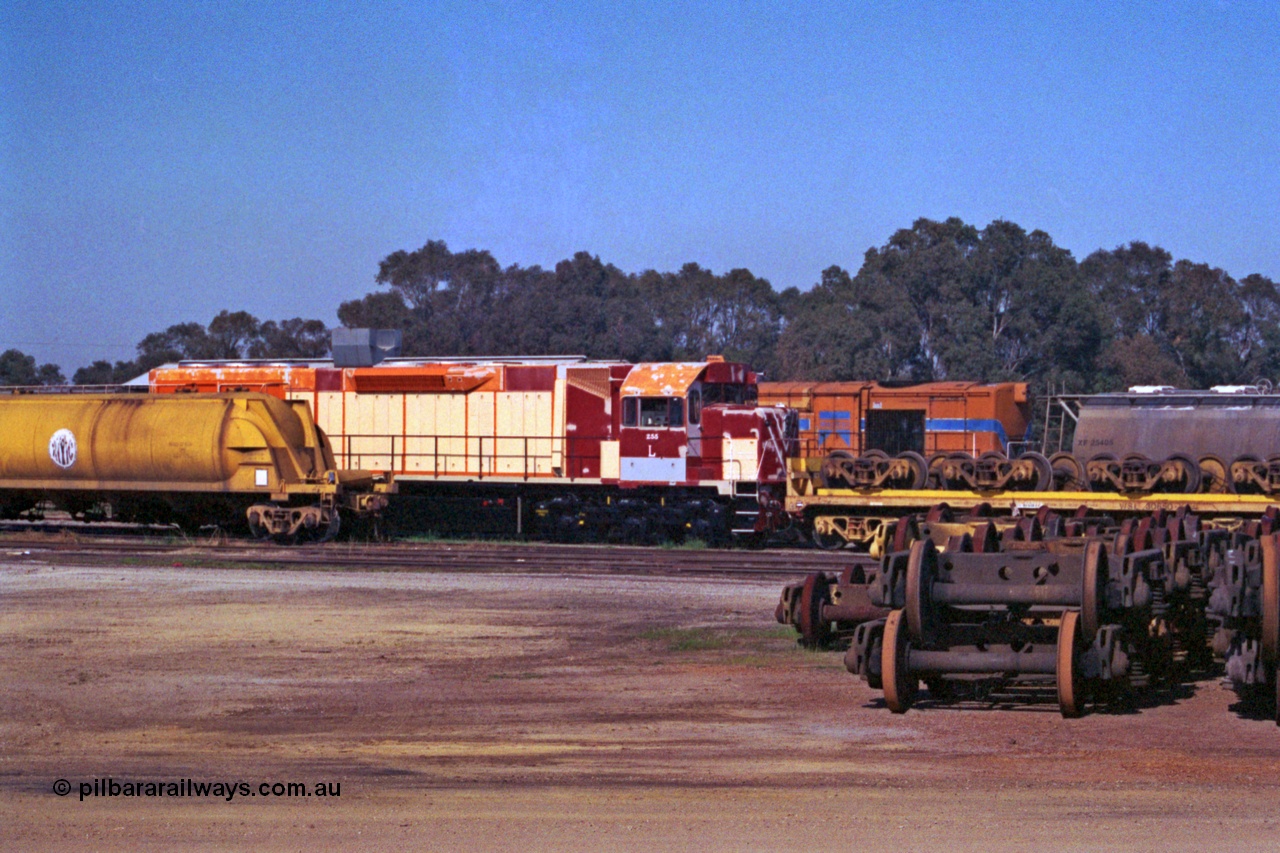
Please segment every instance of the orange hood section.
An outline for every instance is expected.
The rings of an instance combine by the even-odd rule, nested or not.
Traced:
[[[697,363],[641,363],[632,368],[621,389],[621,396],[666,397],[684,397],[693,383],[699,379],[708,366],[704,361]]]

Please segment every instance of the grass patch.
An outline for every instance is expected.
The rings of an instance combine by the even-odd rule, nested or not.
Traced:
[[[728,666],[734,666],[756,668],[765,668],[777,664],[778,660],[776,656],[756,653],[757,654],[748,654],[732,655],[725,658],[723,663]]]
[[[663,643],[670,652],[683,652],[725,649],[729,647],[731,639],[728,632],[720,631],[710,628],[652,628],[644,631],[639,635],[641,639]]]
[[[636,636],[640,640],[662,644],[666,651],[675,653],[715,651],[728,653],[720,660],[725,664],[757,667],[762,667],[778,663],[780,656],[791,657],[803,655],[815,664],[831,664],[837,668],[842,667],[842,655],[807,649],[797,644],[795,630],[787,626],[774,626],[721,628],[709,626],[687,628],[675,627],[654,627],[642,631]]]
[[[707,542],[699,538],[690,538],[680,542],[675,542],[668,540],[661,543],[660,548],[670,550],[705,550],[708,546]]]

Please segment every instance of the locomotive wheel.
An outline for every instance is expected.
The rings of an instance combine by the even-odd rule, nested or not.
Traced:
[[[1075,456],[1067,452],[1059,452],[1049,458],[1056,487],[1066,491],[1089,491],[1089,485],[1084,466]]]
[[[905,603],[904,610],[910,639],[922,645],[932,643],[935,625],[934,615],[930,592],[933,581],[937,574],[937,551],[931,539],[923,539],[912,544],[908,561],[905,582]]]
[[[1280,546],[1275,535],[1268,535],[1261,538],[1260,542],[1262,557],[1261,622],[1261,639],[1262,655],[1264,663],[1274,667],[1279,661],[1277,656],[1280,651]]]
[[[1220,457],[1213,455],[1207,455],[1199,458],[1198,463],[1202,476],[1202,485],[1205,491],[1212,493],[1230,493],[1234,491],[1234,486],[1229,474],[1227,465]]]
[[[820,550],[840,550],[846,545],[845,541],[835,534],[825,534],[820,532],[815,528],[812,537],[814,543]]]
[[[882,644],[881,669],[885,702],[890,711],[899,714],[904,713],[913,705],[918,689],[918,680],[907,672],[909,645],[902,621],[903,614],[901,610],[895,610],[890,613],[886,621]]]
[[[1056,690],[1061,714],[1065,718],[1077,718],[1083,715],[1085,683],[1077,663],[1077,651],[1083,645],[1079,614],[1074,611],[1065,611],[1062,616],[1056,650]]]
[[[256,514],[250,514],[247,519],[249,530],[252,538],[259,540],[266,540],[270,535],[265,526],[261,524]]]
[[[1101,541],[1092,541],[1087,547],[1083,568],[1081,604],[1079,618],[1083,635],[1090,638],[1095,636],[1101,624],[1101,608],[1105,602],[1105,591],[1108,578],[1108,568],[1105,544]]]
[[[335,509],[331,514],[329,523],[318,540],[320,542],[327,542],[333,540],[337,535],[341,528],[341,517],[339,512]]]
[[[911,479],[903,488],[916,490],[924,488],[928,481],[929,473],[929,464],[922,455],[913,451],[904,451],[895,458],[904,461],[910,466],[911,474]]]
[[[1181,493],[1190,494],[1199,492],[1202,481],[1202,477],[1199,465],[1193,458],[1185,454],[1175,453],[1166,459],[1165,464],[1173,463],[1182,468],[1184,475],[1182,481]]]
[[[1048,491],[1052,488],[1054,477],[1053,467],[1048,458],[1038,452],[1030,451],[1017,456],[1017,461],[1030,463],[1035,473],[1031,490],[1038,492]]]

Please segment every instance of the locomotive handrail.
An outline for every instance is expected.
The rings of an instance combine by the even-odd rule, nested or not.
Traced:
[[[373,470],[387,469],[399,475],[421,476],[436,479],[444,477],[473,476],[478,479],[516,476],[526,480],[544,477],[575,481],[579,479],[600,479],[601,471],[585,476],[579,473],[582,462],[598,463],[599,453],[594,448],[537,452],[539,442],[552,447],[557,436],[546,434],[490,436],[453,434],[407,435],[392,433],[346,433],[337,437],[341,444],[334,450],[341,466]],[[732,457],[731,439],[721,454],[700,457],[705,464],[722,466],[728,461],[731,474],[727,479],[737,482],[744,479],[742,460]],[[574,447],[576,442],[600,442],[617,440],[607,435],[573,435],[565,444]],[[556,475],[551,462],[558,455],[565,461],[564,474]],[[441,450],[443,442],[458,442],[459,450]],[[410,442],[419,442],[423,449],[410,451]],[[462,470],[449,470],[460,461]],[[430,469],[420,464],[430,459]],[[512,470],[501,470],[506,465]]]

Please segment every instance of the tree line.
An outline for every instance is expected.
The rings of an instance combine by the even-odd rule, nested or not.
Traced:
[[[155,366],[186,359],[294,358],[325,358],[330,352],[329,329],[323,321],[298,318],[280,321],[261,321],[245,311],[230,312],[223,310],[206,326],[197,322],[184,322],[147,335],[137,345],[135,359],[118,361],[98,360],[74,373],[71,383],[79,385],[118,385],[140,376]],[[59,385],[67,384],[60,367],[52,364],[36,365],[36,359],[15,349],[0,354],[0,385]]]
[[[1280,377],[1280,295],[1273,281],[1257,273],[1238,280],[1217,267],[1174,258],[1167,250],[1138,241],[1077,260],[1044,233],[999,220],[981,229],[954,218],[943,221],[921,219],[867,252],[855,272],[831,265],[809,291],[779,290],[744,268],[717,274],[691,262],[675,272],[626,272],[583,251],[552,268],[501,266],[488,250],[451,251],[443,241],[430,241],[416,251],[395,251],[382,260],[375,279],[380,289],[340,305],[336,313],[343,326],[401,329],[406,356],[576,354],[633,361],[700,360],[710,353],[749,363],[770,378],[835,381],[848,379],[1029,381],[1041,392],[1054,388],[1080,392],[1115,390],[1142,383],[1202,387]],[[192,321],[145,336],[130,362],[95,361],[72,376],[79,385],[121,382],[159,364],[183,358],[320,358],[328,354],[328,329],[320,320],[261,321],[244,311],[222,312],[206,326]],[[0,354],[0,384],[60,384],[62,371],[15,350]]]

